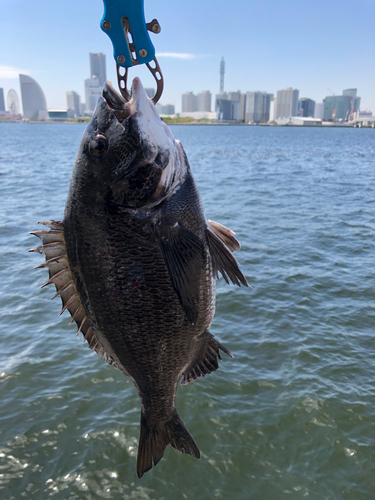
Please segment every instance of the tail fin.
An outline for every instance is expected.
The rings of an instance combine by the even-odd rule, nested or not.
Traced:
[[[179,416],[175,407],[170,418],[166,423],[150,426],[142,410],[141,417],[140,437],[137,460],[137,474],[140,479],[146,471],[151,469],[153,464],[156,465],[162,457],[166,447],[169,443],[178,450],[199,459],[200,455],[198,447]]]

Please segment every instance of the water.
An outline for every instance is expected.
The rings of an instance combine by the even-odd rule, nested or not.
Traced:
[[[243,248],[236,255],[253,289],[240,288],[219,282],[217,293],[217,311],[211,331],[236,357],[223,359],[219,371],[178,390],[177,408],[203,454],[199,462],[168,447],[160,464],[138,481],[135,471],[140,403],[132,383],[86,348],[65,314],[58,318],[59,301],[48,301],[54,290],[38,288],[47,278],[47,272],[33,269],[43,258],[25,251],[39,242],[27,232],[37,229],[36,221],[62,217],[70,175],[83,125],[1,125],[0,194],[1,297],[0,302],[0,498],[11,499],[193,499],[374,499],[375,484],[375,244],[375,139],[374,130],[345,129],[182,126],[173,128],[174,135],[183,141],[203,198],[207,216],[235,230]]]

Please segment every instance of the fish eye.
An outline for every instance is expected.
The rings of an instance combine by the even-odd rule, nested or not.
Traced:
[[[95,157],[100,158],[105,156],[108,150],[108,142],[107,138],[103,135],[99,134],[94,137],[95,138],[90,141],[89,146],[89,150],[91,155]]]

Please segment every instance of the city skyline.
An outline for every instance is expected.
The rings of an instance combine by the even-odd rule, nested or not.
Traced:
[[[364,0],[357,1],[355,19],[350,22],[346,13],[352,10],[352,3],[348,1],[318,0],[312,4],[288,0],[282,4],[273,0],[266,5],[258,0],[248,3],[231,4],[230,11],[224,2],[208,0],[202,5],[195,0],[174,10],[170,0],[161,0],[156,4],[145,1],[146,21],[157,17],[163,29],[159,35],[151,35],[164,76],[165,88],[161,101],[165,103],[174,103],[180,112],[180,95],[188,89],[196,93],[208,88],[213,94],[218,93],[220,83],[218,66],[223,55],[225,59],[225,91],[265,91],[271,93],[290,86],[300,89],[301,94],[319,102],[331,92],[338,94],[344,88],[356,87],[362,98],[361,108],[375,111],[374,68],[375,48],[368,35],[374,27],[375,3]],[[103,11],[102,0],[76,2],[66,0],[66,13],[59,11],[57,5],[41,0],[39,6],[45,15],[43,32],[36,37],[34,27],[39,21],[39,14],[27,0],[8,2],[3,6],[0,36],[0,42],[5,48],[0,59],[0,87],[4,88],[4,94],[13,87],[19,94],[18,73],[28,74],[39,82],[45,93],[49,107],[66,107],[65,93],[73,89],[84,99],[84,80],[90,76],[88,53],[104,53],[107,60],[107,78],[117,86],[115,66],[110,40],[100,31],[99,24]],[[130,70],[129,78],[139,75],[147,88],[153,86],[153,80],[145,66]],[[223,17],[229,37],[223,37],[217,26],[221,26]],[[256,19],[249,30],[248,22],[250,18]],[[361,27],[351,34],[355,26]]]

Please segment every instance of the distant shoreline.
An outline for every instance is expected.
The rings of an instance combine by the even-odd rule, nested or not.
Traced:
[[[178,126],[182,125],[197,126],[225,126],[268,127],[301,128],[355,128],[353,123],[332,123],[318,124],[307,125],[287,124],[262,123],[256,124],[241,123],[235,122],[216,122],[194,121],[178,122],[163,120],[168,125],[174,125]],[[63,121],[29,121],[7,120],[0,120],[0,124],[5,123],[19,124],[26,125],[41,124],[45,125],[54,124],[84,125],[88,123],[84,121],[75,121],[69,120]],[[375,128],[370,125],[364,125],[356,128]]]

